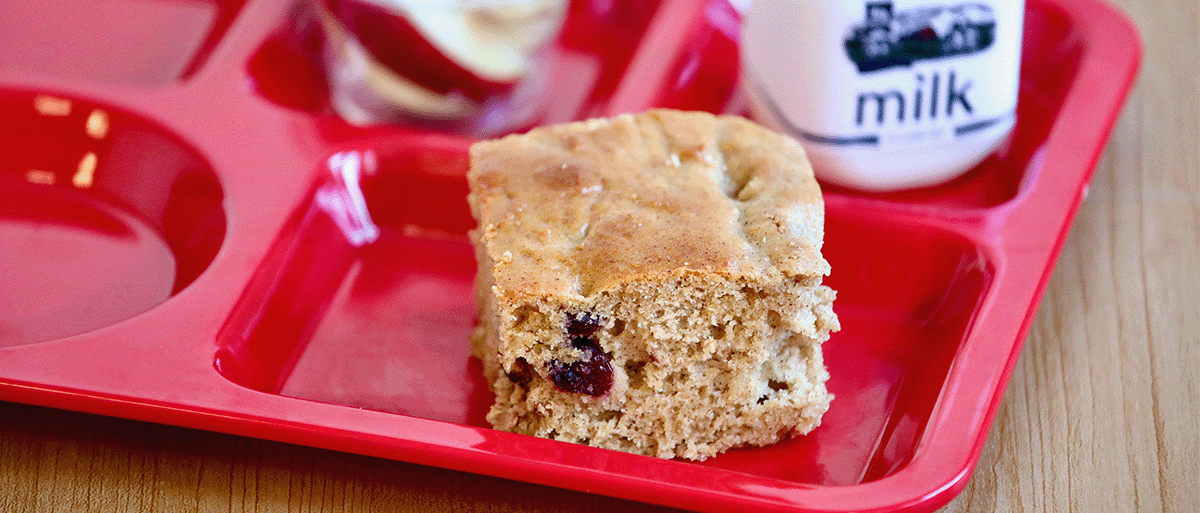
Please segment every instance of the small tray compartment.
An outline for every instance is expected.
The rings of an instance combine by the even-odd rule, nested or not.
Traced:
[[[0,67],[53,75],[64,75],[101,82],[140,85],[168,84],[183,79],[201,65],[240,9],[245,0],[110,0],[98,2],[87,0],[24,0],[19,8],[6,8],[0,24],[5,43],[0,50]]]
[[[0,90],[0,217],[0,255],[5,275],[0,282],[0,347],[54,340],[108,326],[152,308],[192,283],[212,261],[220,247],[225,231],[222,188],[205,160],[170,133],[121,110],[83,100],[49,93]]]
[[[572,2],[560,36],[549,48],[550,76],[554,77],[552,86],[547,88],[535,110],[541,113],[533,124],[547,124],[604,115],[618,87],[623,81],[632,57],[646,37],[661,1],[655,0],[644,2]],[[249,72],[258,94],[277,105],[311,114],[332,116],[328,87],[323,76],[321,59],[324,37],[315,14],[307,4],[301,3],[296,6],[284,25],[276,29],[250,58]]]

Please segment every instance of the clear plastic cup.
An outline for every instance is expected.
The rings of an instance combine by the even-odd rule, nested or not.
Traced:
[[[402,123],[472,135],[486,136],[518,128],[536,118],[540,110],[539,99],[548,83],[552,45],[565,19],[568,0],[312,0],[325,37],[323,60],[334,110],[352,124]]]

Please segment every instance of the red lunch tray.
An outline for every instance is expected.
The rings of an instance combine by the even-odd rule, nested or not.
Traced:
[[[6,4],[0,50],[0,399],[150,421],[377,456],[698,510],[815,511],[928,511],[944,504],[967,483],[1065,235],[1140,62],[1140,41],[1129,19],[1102,0],[1029,0],[1017,124],[1009,142],[971,173],[939,187],[874,195],[826,186],[826,252],[843,329],[825,345],[835,400],[822,425],[809,435],[764,448],[734,450],[702,463],[656,459],[491,430],[483,418],[493,399],[465,341],[474,321],[473,255],[465,233],[473,224],[465,199],[468,138],[398,126],[355,127],[333,116],[316,56],[321,42],[308,14],[289,0],[36,0]],[[574,2],[557,48],[554,79],[540,124],[660,107],[741,113],[737,74],[738,15],[724,0],[652,2]],[[367,244],[353,236],[364,220],[349,205],[363,197],[379,237]],[[373,162],[358,181],[337,173],[336,159],[355,155]]]

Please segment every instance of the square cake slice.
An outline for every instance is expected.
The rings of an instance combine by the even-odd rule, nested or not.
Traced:
[[[487,419],[497,429],[659,457],[703,460],[735,446],[771,444],[815,428],[831,402],[820,346],[839,325],[831,306],[835,292],[820,283],[831,268],[821,255],[825,207],[804,150],[797,142],[738,117],[664,110],[536,128],[525,134],[476,143],[471,149],[470,204],[479,226],[472,234],[479,266],[476,282],[479,323],[471,342],[497,397]]]

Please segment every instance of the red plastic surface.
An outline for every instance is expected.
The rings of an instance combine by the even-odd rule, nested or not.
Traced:
[[[827,254],[844,329],[825,346],[835,401],[822,426],[808,436],[767,448],[735,450],[703,463],[661,460],[493,431],[482,418],[492,399],[465,342],[474,317],[471,288],[475,262],[464,233],[473,224],[465,203],[466,139],[407,127],[352,127],[330,114],[315,51],[320,36],[289,0],[66,1],[36,0],[7,6],[0,24],[12,36],[0,53],[0,399],[187,426],[379,456],[700,510],[823,511],[915,511],[936,509],[963,487],[972,471],[1052,265],[1140,61],[1140,40],[1127,18],[1101,0],[1031,0],[1028,4],[1018,123],[1011,141],[974,171],[943,186],[880,195],[827,187]],[[556,82],[546,100],[544,123],[662,106],[739,113],[736,58],[737,14],[722,1],[665,0],[659,4],[576,1],[558,48]],[[47,10],[88,13],[92,22],[43,30]],[[334,154],[366,157],[360,182],[330,164]],[[359,237],[374,225],[379,236],[366,244]],[[353,208],[360,193],[370,220]]]

